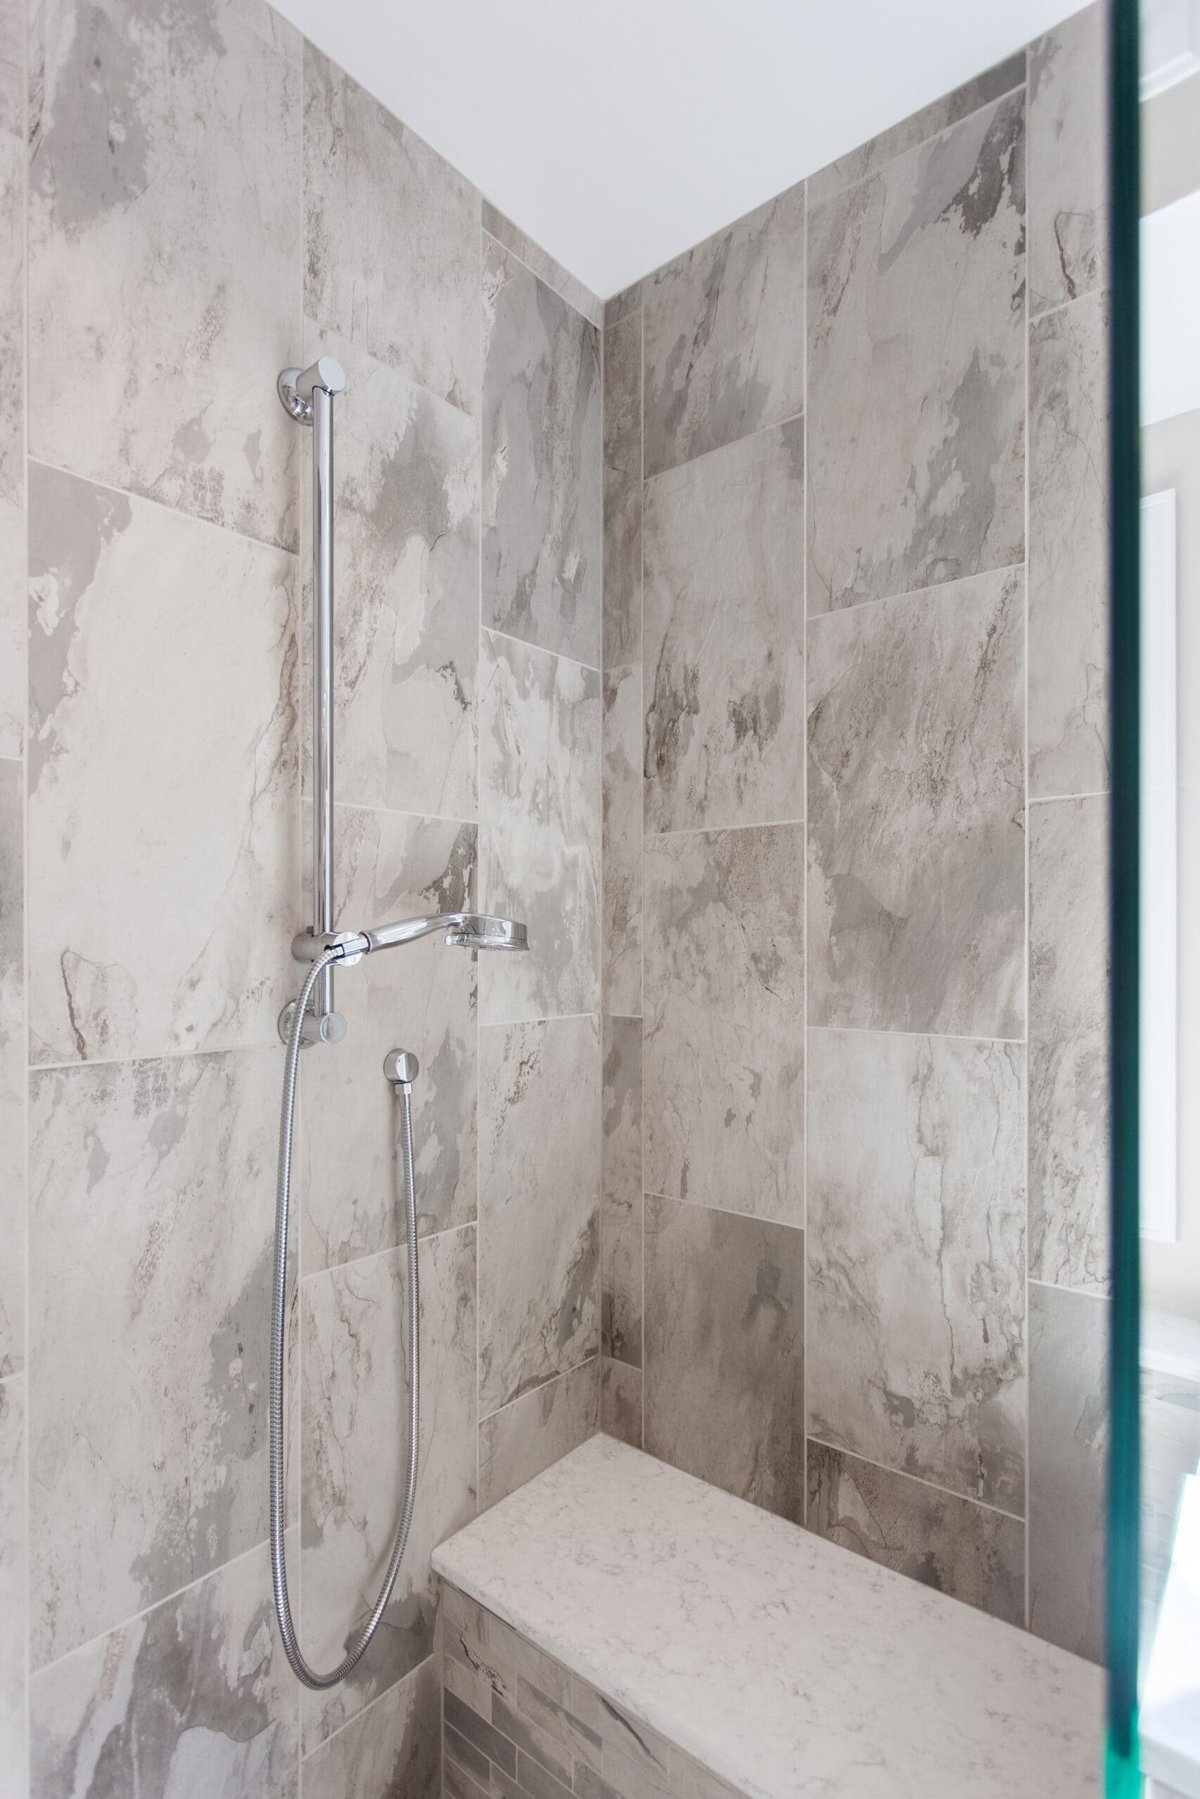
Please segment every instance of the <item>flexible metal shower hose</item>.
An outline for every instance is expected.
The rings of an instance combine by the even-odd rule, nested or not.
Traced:
[[[353,1670],[374,1637],[389,1602],[406,1547],[416,1496],[419,1442],[419,1289],[411,1097],[407,1082],[397,1086],[402,1109],[400,1141],[406,1208],[410,1390],[408,1475],[404,1507],[384,1579],[368,1619],[353,1639],[343,1660],[326,1673],[316,1672],[306,1661],[296,1635],[289,1600],[284,1539],[286,1529],[284,1411],[287,1259],[295,1101],[303,1025],[312,991],[325,968],[340,958],[328,951],[312,963],[295,1006],[286,1050],[279,1148],[272,1321],[270,1415],[270,1539],[274,1603],[285,1652],[295,1674],[308,1687],[322,1691],[339,1683]]]

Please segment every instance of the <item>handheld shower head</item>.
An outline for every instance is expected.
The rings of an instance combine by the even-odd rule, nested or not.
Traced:
[[[450,913],[398,921],[363,934],[367,950],[383,949],[407,943],[442,930],[448,944],[482,950],[524,950],[528,948],[525,924],[501,917],[471,913]]]
[[[489,915],[466,914],[461,925],[447,930],[445,941],[449,944],[480,950],[523,951],[528,949],[526,926],[520,922]]]

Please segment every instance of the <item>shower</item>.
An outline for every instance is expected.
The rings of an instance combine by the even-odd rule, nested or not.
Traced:
[[[400,1105],[400,1151],[405,1202],[410,1389],[408,1462],[404,1501],[386,1570],[373,1607],[338,1664],[324,1673],[311,1668],[301,1649],[291,1613],[285,1553],[284,1420],[286,1296],[296,1093],[301,1049],[316,1043],[335,1045],[346,1035],[346,1023],[334,1007],[334,968],[354,966],[368,955],[442,932],[447,945],[475,950],[522,951],[528,948],[525,925],[507,918],[468,911],[418,916],[362,930],[334,931],[333,558],[333,398],[347,387],[344,372],[334,358],[320,357],[308,370],[285,369],[278,378],[278,393],[288,415],[314,432],[312,503],[313,537],[313,924],[293,939],[292,957],[307,967],[296,1002],[285,1008],[278,1023],[285,1050],[278,1165],[271,1330],[270,1447],[270,1537],[273,1596],[281,1637],[291,1668],[306,1687],[322,1691],[343,1681],[362,1657],[378,1630],[403,1560],[415,1503],[418,1468],[420,1355],[418,1262],[411,1089],[420,1069],[416,1055],[394,1048],[385,1058],[383,1072]]]

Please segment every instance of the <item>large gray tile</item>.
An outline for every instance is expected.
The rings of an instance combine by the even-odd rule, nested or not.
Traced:
[[[810,1433],[827,1443],[1016,1514],[1024,1511],[1026,1388],[1025,1311],[1024,1058],[1021,1047],[901,1035],[817,1030],[809,1032],[808,1289],[808,1410]]]
[[[641,766],[642,720],[642,688],[640,667],[606,671],[603,680],[602,860],[603,920],[603,1001],[606,1012],[634,1016],[642,1010],[643,808]]]
[[[1025,1527],[1019,1520],[809,1439],[807,1453],[807,1525],[818,1534],[884,1566],[892,1568],[1018,1627],[1025,1623]]]
[[[805,256],[805,194],[801,182],[671,262],[641,284],[645,339],[645,471],[650,475],[800,413],[804,403],[803,303]]]
[[[157,506],[33,464],[30,483],[31,643],[28,880],[39,901],[30,918],[30,1038],[34,1061],[80,1061],[276,1041],[277,1014],[296,978],[287,947],[295,924],[296,819],[294,557]]]
[[[1108,509],[1108,296],[1095,294],[1035,322],[1030,334],[1029,604],[1029,786],[1031,797],[1097,792],[1109,786]]]
[[[342,359],[348,386],[336,402],[334,722],[338,798],[349,802],[467,820],[476,816],[479,529],[478,423],[398,370],[311,323],[306,326],[305,359],[331,353]],[[311,701],[305,695],[305,739],[310,733]],[[311,658],[305,653],[305,683],[311,679]],[[307,588],[311,559],[303,556]]]
[[[809,614],[952,580],[1021,561],[1024,547],[1024,105],[1020,91],[968,117],[925,145],[907,151],[878,173],[813,210],[809,219],[808,306]]]
[[[803,826],[780,826],[719,833],[653,837],[646,844],[645,1038],[644,1042],[645,1184],[648,1191],[797,1225],[803,1223],[803,1103],[804,1009]]]
[[[634,1366],[641,1365],[643,1192],[642,1179],[642,1019],[610,1016],[604,1019],[601,1263],[602,1345],[604,1355]]]
[[[642,324],[640,310],[605,331],[603,355],[603,666],[606,670],[641,660],[643,470],[642,465]]]
[[[302,1294],[303,1418],[301,1605],[305,1652],[319,1668],[338,1662],[352,1630],[359,1629],[382,1581],[403,1499],[408,1449],[408,1296],[405,1252],[396,1249],[304,1279]],[[475,1441],[476,1244],[473,1226],[427,1238],[420,1244],[421,1416],[418,1500],[403,1563],[375,1644],[341,1687],[302,1696],[305,1753],[433,1653],[437,1595],[429,1559],[434,1545],[475,1516]]]
[[[401,1244],[404,1237],[405,1204],[398,1151],[398,1105],[381,1067],[393,1047],[415,1051],[421,1067],[413,1092],[416,1194],[419,1230],[425,1234],[474,1220],[476,1205],[476,968],[474,955],[435,936],[390,953],[373,955],[337,976],[336,1005],[349,1024],[345,1041],[317,1057],[302,1056],[299,1106],[304,1148],[296,1169],[296,1193],[303,1196],[305,1273]],[[475,827],[341,806],[335,812],[335,898],[341,926],[358,930],[403,917],[466,909],[474,902]]]
[[[643,1439],[643,1373],[641,1368],[606,1357],[603,1361],[601,1375],[601,1430],[640,1449]]]
[[[27,1789],[24,1774],[26,1762],[26,1557],[27,1552],[25,1457],[26,1382],[22,1375],[0,1381],[0,1766],[5,1770],[6,1792],[13,1799],[24,1799]]]
[[[1021,1036],[1024,1028],[1024,685],[1022,575],[1019,569],[815,620],[809,631],[809,1004],[811,1023],[996,1037]]]
[[[39,1667],[260,1542],[266,1529],[268,1345],[272,1220],[270,1200],[279,1090],[278,1052],[248,1052],[36,1073],[31,1085],[30,1348],[39,1375],[30,1442],[32,1660]]]
[[[484,1022],[595,1012],[600,994],[601,682],[597,672],[533,647],[484,632],[481,656],[481,813],[479,903],[487,911],[507,914],[527,923],[530,948],[527,954],[483,957],[480,970],[481,1016]]]
[[[1032,316],[1103,285],[1106,278],[1108,225],[1105,7],[1098,3],[1088,6],[1034,42],[1028,51],[1029,103],[1029,303]]]
[[[599,1349],[599,1218],[601,1045],[597,1018],[586,1016],[484,1029],[480,1042],[480,1293],[479,1390],[481,1415],[488,1415],[540,1384],[596,1355]]]
[[[0,94],[0,361],[7,374],[0,395],[0,756],[20,756],[25,736],[26,599],[25,592],[25,306],[25,181],[26,159],[24,133],[10,134],[3,126],[3,98]],[[6,8],[14,21],[23,21],[23,9]]]
[[[492,203],[485,198],[482,202],[481,220],[483,229],[580,314],[598,327],[604,323],[604,302],[552,257]]]
[[[1049,1283],[1103,1292],[1108,1282],[1109,1139],[1108,992],[1108,802],[1103,796],[1038,804],[1030,808],[1029,1152],[1031,1277]]]
[[[1103,1661],[1105,1594],[1105,1497],[1109,1437],[1107,1357],[1108,1306],[1104,1298],[1031,1283],[1029,1291],[1030,1370],[1029,1417],[1029,1627],[1038,1635],[1095,1661]]]
[[[804,1508],[804,1232],[780,1225],[646,1195],[646,1301],[644,1387],[644,1440],[647,1451],[713,1484],[800,1523]]]
[[[0,1258],[0,1379],[15,1372],[24,1364],[26,1199],[25,1171],[26,1044],[24,991],[23,804],[23,768],[19,762],[0,761],[0,1242],[5,1247]]]
[[[474,414],[478,409],[480,374],[479,321],[479,196],[471,184],[366,91],[309,44],[304,45],[304,192],[305,220],[304,309],[307,316],[405,372],[436,395]]]
[[[436,1658],[431,1657],[389,1690],[346,1727],[316,1749],[304,1764],[304,1785],[322,1799],[441,1799],[441,1697]]]
[[[297,1789],[296,1689],[274,1624],[267,1550],[259,1548],[34,1676],[31,1688],[32,1791],[40,1799],[117,1799],[117,1795],[220,1795],[220,1799],[295,1799]]]
[[[541,1385],[481,1421],[479,1429],[479,1507],[490,1507],[564,1456],[599,1429],[600,1389],[600,1361],[594,1356],[577,1367]]]
[[[643,677],[646,709],[644,764],[646,827],[660,831],[791,821],[803,816],[803,768],[796,752],[804,703],[804,616],[802,583],[804,531],[804,429],[798,420],[734,443],[646,483]]]
[[[25,71],[26,49],[26,19],[24,6],[10,3],[0,13],[0,131],[25,140],[26,91]]]
[[[967,116],[1024,84],[1026,75],[1025,54],[1022,50],[839,158],[808,179],[808,205],[813,208],[883,167],[886,163],[940,133]]]
[[[273,394],[275,373],[297,356],[297,288],[301,249],[301,37],[261,0],[164,6],[153,0],[102,0],[81,10],[72,0],[48,0],[33,11],[29,255],[30,331],[30,450],[36,457],[278,544],[295,544],[301,439]],[[253,121],[253,155],[246,151],[247,122]]]
[[[501,247],[485,238],[483,270],[484,345],[482,619],[485,625],[596,667],[600,666],[602,586],[602,408],[600,332]]]

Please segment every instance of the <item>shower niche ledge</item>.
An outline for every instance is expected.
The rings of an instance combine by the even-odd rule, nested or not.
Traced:
[[[742,1793],[762,1799],[1026,1799],[1031,1792],[1078,1799],[1100,1794],[1103,1676],[1093,1665],[833,1545],[610,1438],[596,1436],[444,1543],[433,1556],[445,1586],[442,1619],[446,1795],[463,1799],[504,1792],[539,1799],[717,1799]]]

